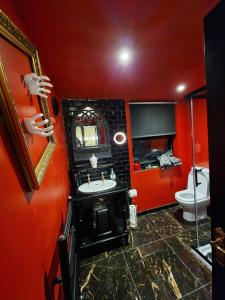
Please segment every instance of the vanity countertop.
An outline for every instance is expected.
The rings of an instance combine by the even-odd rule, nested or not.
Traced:
[[[100,196],[105,196],[110,195],[115,193],[124,192],[128,190],[127,183],[123,182],[121,183],[117,183],[116,187],[111,190],[106,191],[97,193],[95,194],[83,194],[79,192],[74,194],[73,197],[73,201],[80,201],[86,199],[91,199]]]

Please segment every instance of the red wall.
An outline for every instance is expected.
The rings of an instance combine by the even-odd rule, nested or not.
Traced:
[[[131,187],[137,189],[138,193],[138,197],[133,199],[138,207],[138,211],[143,211],[169,204],[175,202],[174,193],[186,187],[187,181],[187,175],[190,169],[191,163],[191,146],[190,123],[188,107],[188,103],[180,100],[176,106],[176,125],[177,133],[174,142],[174,152],[175,156],[180,158],[182,162],[182,166],[173,167],[165,170],[157,169],[137,171],[133,171],[133,164],[132,143],[130,125],[129,106],[128,101],[126,106],[128,125],[128,139],[130,160],[131,172]]]
[[[1,172],[0,189],[1,193],[0,210],[0,234],[1,238],[0,255],[1,265],[0,279],[1,285],[0,298],[6,300],[38,300],[51,299],[51,281],[57,274],[58,265],[57,244],[57,238],[61,231],[65,218],[67,207],[67,198],[69,191],[67,157],[62,115],[62,111],[56,118],[55,130],[56,144],[55,149],[40,189],[38,191],[28,192],[24,191],[24,182],[18,162],[14,152],[14,148],[9,139],[7,130],[4,124],[0,122],[0,160]],[[7,13],[18,26],[23,30],[23,27],[15,12],[8,2],[0,7]],[[17,61],[12,60],[11,63],[16,65]],[[51,105],[50,106],[50,114],[53,116]]]
[[[206,99],[195,99],[193,103],[194,128],[195,146],[195,162],[197,166],[209,167],[208,148],[208,136],[207,115],[207,104]]]
[[[133,162],[132,143],[130,125],[129,106],[127,100],[126,109],[128,124],[128,140],[131,171],[131,187],[137,189],[139,195],[134,200],[138,207],[138,211],[143,211],[169,204],[175,202],[174,193],[179,190],[186,188],[187,184],[187,177],[192,165],[192,149],[190,103],[189,101],[185,101],[179,100],[176,106],[176,127],[177,133],[174,142],[174,155],[182,160],[182,166],[173,167],[166,170],[156,169],[135,172],[133,169]],[[195,99],[193,103],[194,136],[195,138],[195,162],[197,166],[208,167],[208,139],[207,116],[207,104],[205,99]]]

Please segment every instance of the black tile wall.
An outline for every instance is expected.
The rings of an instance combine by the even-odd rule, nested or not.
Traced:
[[[95,99],[91,100],[83,99],[64,99],[62,103],[63,107],[64,123],[66,133],[66,137],[68,146],[68,156],[70,168],[72,168],[76,163],[74,159],[72,141],[72,127],[73,119],[79,109],[83,106],[90,105],[95,108],[103,114],[105,118],[108,123],[109,129],[110,140],[112,157],[108,162],[113,162],[114,166],[114,170],[116,174],[118,179],[123,182],[127,182],[129,188],[130,184],[130,167],[129,160],[128,147],[127,142],[123,145],[118,145],[114,143],[113,138],[114,134],[119,131],[123,132],[127,135],[126,117],[125,110],[125,104],[124,100],[112,99]]]

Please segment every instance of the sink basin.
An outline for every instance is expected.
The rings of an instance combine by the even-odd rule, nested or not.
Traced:
[[[89,183],[91,184],[85,183],[79,186],[78,191],[85,194],[93,194],[105,191],[110,190],[116,187],[116,182],[113,180],[107,180],[101,181],[103,180],[96,180],[98,181],[93,181]]]

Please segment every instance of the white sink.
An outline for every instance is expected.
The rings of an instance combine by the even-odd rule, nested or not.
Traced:
[[[112,189],[116,187],[116,182],[113,180],[107,180],[101,181],[103,180],[96,180],[98,181],[93,181],[89,183],[85,183],[79,186],[78,191],[85,194],[92,194],[96,193],[101,192]]]

